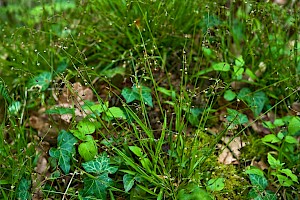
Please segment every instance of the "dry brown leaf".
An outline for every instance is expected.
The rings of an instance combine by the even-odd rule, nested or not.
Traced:
[[[236,137],[233,141],[232,140],[228,146],[230,149],[230,150],[227,148],[224,149],[220,155],[219,154],[218,160],[220,163],[227,164],[237,164],[239,163],[237,159],[239,158],[240,154],[240,149],[245,146],[245,142],[242,142],[240,137]],[[222,141],[227,144],[231,139],[231,137],[224,137],[226,138],[222,138]],[[224,147],[225,146],[220,144],[217,146],[221,149],[225,148]]]

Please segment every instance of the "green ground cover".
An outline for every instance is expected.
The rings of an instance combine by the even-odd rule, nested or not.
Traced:
[[[300,31],[299,26],[300,6],[297,1],[288,1],[281,5],[273,2],[245,1],[173,0],[166,1],[148,0],[143,1],[111,0],[69,0],[15,1],[0,1],[0,166],[0,199],[176,199],[180,200],[215,199],[299,199],[300,156],[299,151],[300,121],[299,79],[300,69]]]

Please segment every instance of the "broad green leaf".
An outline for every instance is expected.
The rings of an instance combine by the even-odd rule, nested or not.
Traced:
[[[93,105],[90,107],[90,109],[91,111],[97,113],[95,114],[99,114],[103,112],[107,111],[108,107],[108,103],[103,104],[101,103]]]
[[[139,95],[132,90],[132,89],[126,87],[124,88],[123,89],[121,93],[121,95],[125,98],[126,102],[126,103],[130,103],[135,100],[138,100],[139,99]]]
[[[294,174],[293,173],[290,169],[281,169],[280,172],[285,174],[292,179],[292,181],[299,183],[298,182],[298,177]]]
[[[271,191],[267,190],[261,191],[256,188],[252,188],[249,192],[248,194],[248,198],[250,199],[257,200],[277,200],[277,197],[275,193]]]
[[[86,137],[86,136],[88,136],[83,133],[77,130],[70,130],[71,133],[77,138],[82,141],[86,141]]]
[[[88,161],[93,160],[98,153],[98,149],[94,140],[91,140],[80,144],[78,148],[78,151],[81,157],[86,161]]]
[[[37,88],[41,91],[45,91],[49,86],[51,82],[52,78],[52,74],[49,72],[44,72],[40,74],[29,80],[30,81],[26,84],[27,88],[31,89],[36,88]]]
[[[143,156],[143,152],[141,148],[136,146],[129,146],[129,148],[133,153],[139,157],[142,157]]]
[[[277,169],[282,167],[284,164],[285,163],[282,163],[278,160],[273,157],[269,152],[267,157],[268,161],[268,162],[273,169]]]
[[[77,124],[77,126],[78,130],[84,134],[91,134],[95,132],[95,127],[94,123],[89,121],[90,120],[83,120],[81,121]]]
[[[228,108],[227,109],[227,114],[228,112],[227,119],[228,121],[234,125],[239,125],[244,124],[248,122],[248,119],[246,115],[239,112],[235,110]]]
[[[266,142],[277,143],[281,141],[277,136],[273,134],[268,134],[270,135],[266,135],[264,138],[260,139],[264,142]]]
[[[213,200],[212,196],[207,192],[203,189],[198,187],[196,184],[190,183],[188,185],[179,190],[177,197],[178,200]]]
[[[48,114],[57,114],[61,115],[66,114],[75,114],[75,109],[73,108],[57,107],[54,107],[56,108],[46,110],[45,113]]]
[[[267,179],[263,176],[262,176],[255,174],[249,174],[249,176],[251,183],[253,186],[257,186],[260,191],[261,189],[261,191],[265,189],[268,185],[268,183]]]
[[[137,94],[138,98],[137,100],[140,100],[140,96],[141,96],[144,102],[145,103],[150,106],[153,107],[151,92],[151,89],[145,86],[140,86],[142,87],[138,88],[135,86],[133,86],[132,89],[133,92]]]
[[[236,93],[231,90],[226,90],[224,94],[224,99],[228,101],[232,101],[236,96]]]
[[[110,107],[106,113],[107,116],[111,118],[124,119],[126,119],[127,118],[125,113],[121,108],[117,107]]]
[[[225,185],[224,183],[225,179],[223,178],[213,178],[215,179],[210,179],[207,184],[207,190],[216,191],[222,191],[220,190],[224,189]]]
[[[212,68],[217,71],[229,71],[230,69],[230,65],[228,63],[224,62],[219,62],[221,63],[216,63],[212,65]]]
[[[31,181],[24,178],[23,177],[20,181],[16,190],[16,199],[22,200],[26,200],[31,199],[31,193],[29,192],[31,185]]]
[[[63,58],[63,60],[62,58],[58,64],[56,71],[56,73],[61,73],[65,71],[67,69],[69,60],[67,58]]]
[[[293,117],[289,123],[288,127],[288,131],[290,135],[294,136],[299,130],[300,132],[300,119],[297,115],[296,117]]]
[[[199,124],[201,114],[203,113],[204,109],[198,108],[190,108],[189,110],[188,121],[194,126],[198,126]]]
[[[287,177],[279,174],[276,175],[278,179],[281,186],[289,187],[293,185],[293,181]]]
[[[117,170],[119,168],[112,166],[110,166],[109,162],[110,162],[109,158],[108,158],[106,153],[103,153],[97,158],[91,161],[90,161],[83,163],[82,164],[82,165],[86,172],[91,173],[100,174],[106,172],[104,173],[114,174]]]
[[[111,186],[113,182],[111,178],[108,177],[108,173],[104,173],[100,175],[95,177],[95,178],[88,177],[84,178],[83,183],[84,181],[84,188],[81,192],[81,195],[84,197],[94,196],[95,197],[98,199],[100,199],[105,200],[107,197],[107,188]]]
[[[251,175],[249,174],[254,174],[264,177],[264,175],[262,170],[255,167],[253,167],[251,166],[250,168],[245,171],[245,173]]]
[[[125,174],[123,177],[123,182],[124,188],[126,193],[130,191],[134,184],[135,180],[134,178],[135,178],[133,175],[129,174]]]
[[[49,152],[50,156],[58,159],[58,164],[65,174],[68,174],[70,169],[70,161],[73,155],[76,151],[75,150],[75,146],[74,146],[77,142],[77,140],[71,133],[67,132],[64,130],[63,130],[59,133],[58,138],[58,148],[51,148]]]
[[[260,114],[264,106],[268,99],[264,92],[261,91],[252,93],[250,89],[248,88],[243,88],[239,93],[237,97],[237,98],[242,100],[246,102],[247,104],[251,109],[255,116],[256,117]]]
[[[291,136],[286,136],[285,138],[285,142],[292,144],[297,144],[298,142],[299,141],[295,138]]]

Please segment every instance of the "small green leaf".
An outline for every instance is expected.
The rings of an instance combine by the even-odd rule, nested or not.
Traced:
[[[300,131],[300,119],[297,115],[296,117],[293,117],[289,123],[288,127],[288,131],[290,135],[294,136],[296,133]]]
[[[268,162],[273,169],[277,169],[282,167],[284,164],[285,163],[282,163],[278,160],[273,157],[269,152],[267,158],[268,156]]]
[[[86,135],[83,133],[77,130],[70,130],[71,133],[77,138],[82,141],[86,141]]]
[[[131,89],[126,87],[124,88],[123,89],[121,93],[121,95],[125,98],[126,102],[126,103],[130,103],[135,100],[138,100],[139,98],[138,94],[137,94]]]
[[[190,183],[189,184],[185,186],[181,189],[179,191],[177,197],[178,200],[213,200],[212,196],[207,192],[203,189],[199,187],[196,184]]]
[[[230,69],[230,65],[228,63],[224,62],[219,62],[221,63],[216,63],[212,65],[212,68],[217,71],[229,71]]]
[[[143,152],[142,149],[136,146],[129,146],[129,148],[133,153],[139,157],[142,157],[143,156]]]
[[[243,67],[245,64],[245,62],[242,56],[241,55],[239,56],[235,59],[235,65],[238,67]]]
[[[268,134],[270,135],[266,135],[264,138],[260,139],[264,142],[266,142],[277,143],[281,141],[277,136],[273,134]]]
[[[75,114],[75,109],[73,108],[57,107],[54,107],[56,108],[46,110],[45,113],[48,114],[57,114],[61,115],[66,114],[73,114],[71,115]]]
[[[29,191],[31,186],[31,181],[24,178],[23,177],[20,181],[16,190],[16,199],[22,200],[26,200],[31,199],[31,195]]]
[[[129,174],[125,174],[123,177],[123,182],[124,188],[126,193],[130,191],[134,184],[135,180],[134,178],[135,178],[133,175]]]
[[[293,181],[288,178],[288,177],[278,174],[276,175],[278,179],[281,186],[289,187],[293,185]]]
[[[299,141],[295,138],[291,136],[286,136],[285,138],[285,142],[292,144],[297,144],[298,142]]]
[[[140,160],[143,167],[149,172],[150,172],[153,167],[151,161],[147,158],[141,158],[141,160]]]
[[[239,112],[235,110],[228,108],[227,109],[227,114],[228,112],[227,120],[234,125],[239,125],[244,124],[248,122],[248,119],[246,115]]]
[[[228,101],[232,101],[236,96],[236,93],[231,90],[226,90],[224,94],[224,99]]]
[[[52,78],[52,74],[49,72],[44,72],[36,76],[30,80],[29,81],[26,86],[30,89],[37,88],[41,91],[45,91],[49,86],[51,82]]]
[[[222,191],[220,190],[224,189],[225,185],[224,183],[225,179],[223,178],[217,178],[213,179],[210,179],[207,184],[207,190],[216,191]]]
[[[107,116],[111,118],[124,119],[126,119],[127,118],[125,113],[121,108],[117,107],[110,107],[106,113]]]
[[[56,73],[61,73],[65,71],[67,69],[69,60],[66,58],[62,58],[58,64],[56,71]]]
[[[298,177],[294,174],[293,173],[290,169],[281,169],[280,172],[285,174],[292,179],[292,181],[299,183],[298,182]]]
[[[268,185],[268,183],[267,179],[263,176],[262,176],[255,174],[249,174],[249,176],[251,183],[253,186],[257,186],[260,191],[264,190]]]
[[[98,149],[94,140],[91,140],[80,144],[78,148],[78,151],[81,157],[86,161],[88,161],[93,160],[98,153]]]
[[[250,168],[245,171],[245,173],[251,175],[249,174],[254,174],[264,177],[263,171],[262,170],[251,166]]]
[[[108,173],[104,173],[100,175],[95,177],[95,178],[88,177],[84,178],[83,183],[84,181],[84,189],[80,192],[83,197],[88,197],[93,196],[99,199],[105,200],[107,197],[107,188],[111,186],[113,182],[111,178],[108,177]]]
[[[94,123],[89,121],[90,120],[83,120],[81,121],[77,124],[77,126],[78,130],[84,134],[91,134],[95,132],[95,127]]]
[[[58,159],[58,164],[65,174],[68,174],[70,169],[70,162],[73,155],[76,151],[75,150],[75,146],[74,146],[77,142],[77,140],[71,133],[67,132],[64,130],[63,130],[59,133],[58,138],[58,148],[51,148],[49,152],[50,156]]]
[[[108,158],[106,153],[104,153],[99,156],[99,157],[94,160],[83,163],[82,164],[82,165],[86,172],[91,173],[100,174],[105,172],[112,174],[114,174],[117,170],[119,168],[112,166],[110,166],[109,161],[110,163],[110,159]]]
[[[237,97],[237,98],[242,100],[246,102],[247,104],[251,109],[255,116],[256,117],[260,114],[263,109],[264,106],[268,99],[264,92],[261,91],[252,93],[250,89],[248,88],[243,88],[239,93]]]

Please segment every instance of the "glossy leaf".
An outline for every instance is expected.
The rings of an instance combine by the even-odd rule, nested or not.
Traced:
[[[93,196],[99,199],[105,200],[107,197],[107,188],[111,186],[113,182],[111,178],[108,177],[108,173],[104,173],[100,175],[95,177],[95,178],[88,177],[84,178],[83,183],[84,181],[84,188],[81,192],[81,195],[85,197]]]
[[[52,78],[52,74],[49,72],[44,72],[40,74],[29,80],[29,81],[26,86],[30,89],[37,88],[41,91],[45,91],[49,86],[51,82]]]
[[[130,191],[134,184],[135,180],[134,178],[135,178],[133,175],[129,174],[125,174],[123,177],[123,182],[124,188],[126,193]]]
[[[75,150],[75,144],[77,143],[77,139],[70,133],[63,130],[59,133],[58,140],[58,148],[51,148],[49,152],[50,156],[58,159],[58,164],[65,174],[69,173],[70,167],[70,162],[73,155],[76,151]]]
[[[89,140],[91,141],[84,142],[79,145],[78,150],[79,153],[82,158],[86,161],[88,161],[93,160],[98,153],[98,149],[96,145],[94,140]]]
[[[31,199],[31,193],[29,192],[31,185],[31,181],[24,178],[23,177],[20,181],[16,190],[16,199],[22,200],[26,200]]]
[[[82,164],[82,165],[86,172],[91,173],[99,174],[104,173],[114,174],[117,170],[119,168],[112,166],[110,166],[109,162],[110,162],[108,157],[106,153],[103,153],[97,158],[91,161],[86,162]]]

